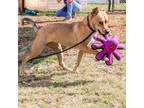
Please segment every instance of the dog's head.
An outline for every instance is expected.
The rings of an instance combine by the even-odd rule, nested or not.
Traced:
[[[100,33],[104,35],[104,34],[108,34],[110,31],[108,27],[108,16],[104,10],[99,10],[98,8],[94,8],[96,9],[93,9],[91,13],[89,13],[91,26],[94,28],[92,29],[96,29],[95,30],[100,32]]]

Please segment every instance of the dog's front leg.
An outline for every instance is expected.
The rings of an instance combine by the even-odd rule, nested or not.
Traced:
[[[80,50],[78,55],[77,62],[73,70],[75,73],[77,69],[80,64],[80,63],[82,59],[82,57],[84,53],[82,50]]]
[[[56,43],[54,42],[50,42],[52,43],[48,43],[47,46],[47,47],[51,48],[54,52],[58,52],[62,51],[62,49],[61,44]],[[57,54],[58,60],[59,65],[64,69],[69,71],[73,71],[73,70],[65,66],[64,62],[63,61],[63,53],[59,53],[61,54]]]

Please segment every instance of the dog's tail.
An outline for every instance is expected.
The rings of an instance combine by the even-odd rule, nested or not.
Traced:
[[[32,19],[28,18],[24,17],[26,18],[22,18],[21,23],[23,25],[24,25],[24,21],[28,21],[32,23],[34,30],[36,33],[38,30],[38,28],[36,24]]]

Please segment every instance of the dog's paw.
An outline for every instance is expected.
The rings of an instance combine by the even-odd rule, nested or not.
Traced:
[[[25,71],[21,71],[19,74],[20,77],[23,77],[25,75],[30,75],[30,74],[29,70],[23,70]]]
[[[76,73],[80,72],[76,69],[73,69],[74,74],[75,73]]]
[[[68,71],[73,72],[73,69],[67,68],[65,69]]]
[[[71,72],[74,70],[72,69],[71,69],[65,66],[63,66],[63,69]]]

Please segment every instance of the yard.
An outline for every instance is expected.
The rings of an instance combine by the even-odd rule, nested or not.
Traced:
[[[123,57],[121,61],[117,61],[115,58],[112,66],[105,65],[103,61],[95,61],[95,55],[85,54],[80,65],[78,69],[78,73],[70,72],[62,69],[58,64],[56,55],[46,58],[29,62],[25,66],[26,73],[23,77],[19,77],[18,98],[18,103],[19,108],[125,108],[126,106],[126,50],[119,51]],[[51,16],[41,15],[37,16],[19,15],[19,20],[18,22],[19,26],[19,30],[18,34],[19,38],[18,42],[19,54],[19,63],[22,57],[26,55],[31,46],[32,42],[35,37],[32,27],[32,25],[27,23],[24,27],[22,27],[20,21],[22,17],[28,17],[36,21],[38,26],[42,26],[53,23],[61,23],[63,18],[59,18],[55,16]],[[120,43],[126,43],[126,14],[114,13],[116,14],[109,14],[109,24],[111,31],[111,36],[115,34],[119,37]],[[72,49],[64,53],[64,62],[68,67],[72,68],[76,62],[77,56],[77,50]],[[76,19],[72,22],[83,20],[81,19],[87,15],[83,14],[76,17]],[[50,49],[45,49],[41,54],[46,54],[50,52]]]

